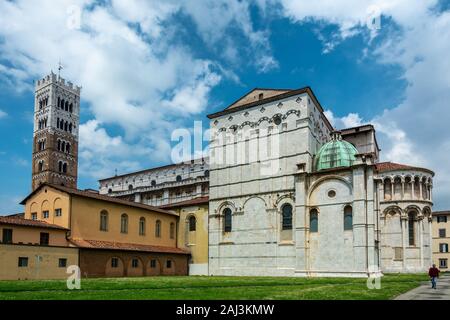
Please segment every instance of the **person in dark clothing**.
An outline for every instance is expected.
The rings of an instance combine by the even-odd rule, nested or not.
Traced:
[[[440,270],[438,268],[437,269],[435,264],[434,263],[430,269],[429,268],[428,276],[429,274],[431,281],[433,290],[434,289],[436,289],[437,282],[437,278],[439,278],[439,274]]]

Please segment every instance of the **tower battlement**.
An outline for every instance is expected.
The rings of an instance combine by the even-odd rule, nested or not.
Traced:
[[[81,91],[81,87],[79,86],[75,86],[72,82],[68,81],[52,72],[50,74],[36,81],[35,82],[35,90],[37,91],[41,90],[47,86],[53,84],[57,85],[73,93],[73,94],[80,95]]]

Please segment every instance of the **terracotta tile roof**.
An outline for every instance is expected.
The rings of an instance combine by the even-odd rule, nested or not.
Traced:
[[[201,197],[185,201],[183,201],[171,204],[160,206],[160,208],[164,209],[181,207],[184,206],[194,205],[205,204],[209,203],[209,197],[207,196],[205,197]]]
[[[33,220],[15,217],[0,217],[0,224],[14,225],[18,226],[33,227],[40,228],[53,229],[66,230],[70,230],[68,229],[54,224],[50,224],[48,223],[43,221]]]
[[[147,205],[139,203],[117,198],[107,196],[94,193],[87,191],[50,184],[42,184],[42,185],[25,198],[21,203],[21,204],[25,205],[26,201],[41,189],[45,187],[50,187],[55,189],[72,195],[109,202],[143,209],[161,213],[166,214],[178,216],[175,212],[164,210],[157,207]]]
[[[376,166],[376,170],[379,172],[384,172],[400,170],[423,170],[429,172],[434,175],[434,172],[428,169],[424,168],[411,166],[392,162],[383,162],[381,163],[377,163]]]
[[[69,241],[77,247],[87,249],[113,250],[134,251],[144,252],[163,253],[184,254],[189,255],[189,251],[180,248],[172,247],[158,246],[127,243],[122,243],[116,242],[93,240],[77,239],[73,239]]]
[[[434,211],[436,212],[432,212],[432,215],[450,215],[450,211]]]

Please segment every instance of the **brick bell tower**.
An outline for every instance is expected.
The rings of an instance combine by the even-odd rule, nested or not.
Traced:
[[[77,188],[78,154],[79,118],[80,102],[80,94],[81,88],[65,80],[51,72],[51,74],[42,79],[38,80],[35,84],[34,132],[33,137],[32,180],[32,188],[33,192],[41,183],[49,183],[73,188]]]

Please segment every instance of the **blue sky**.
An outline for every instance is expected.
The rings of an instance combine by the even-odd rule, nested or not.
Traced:
[[[388,0],[363,1],[359,0],[326,1],[281,0],[225,1],[175,1],[114,0],[104,1],[76,0],[0,1],[0,135],[0,213],[12,213],[23,210],[18,202],[30,192],[33,116],[33,80],[57,69],[58,61],[64,62],[63,77],[83,86],[81,110],[79,177],[79,188],[97,188],[97,179],[113,175],[115,170],[124,173],[170,162],[171,134],[178,127],[193,128],[194,120],[201,120],[206,128],[208,124],[206,115],[223,108],[254,87],[285,88],[312,87],[334,125],[339,128],[370,122],[376,126],[383,159],[428,167],[436,172],[434,187],[435,209],[449,209],[450,169],[447,165],[450,151],[450,135],[448,131],[450,91],[450,1],[424,1]]]

